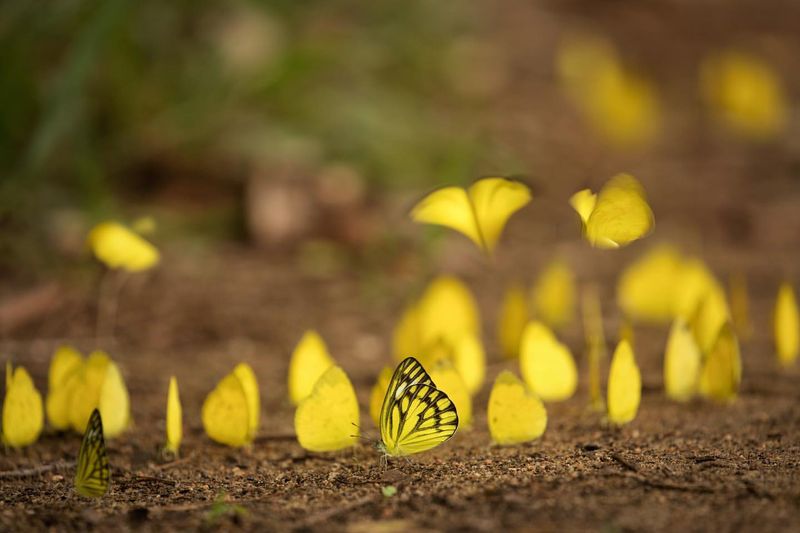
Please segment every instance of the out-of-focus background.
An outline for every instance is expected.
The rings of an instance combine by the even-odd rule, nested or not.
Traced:
[[[650,194],[661,238],[679,239],[695,250],[715,243],[754,242],[776,251],[799,244],[800,127],[797,120],[800,7],[794,1],[602,1],[466,3],[427,1],[405,3],[245,1],[157,2],[146,0],[67,1],[47,6],[13,0],[0,5],[0,270],[6,282],[28,283],[86,265],[85,234],[93,223],[110,218],[129,223],[142,216],[154,217],[157,243],[183,242],[180,254],[220,242],[237,242],[292,256],[308,269],[426,270],[418,264],[440,249],[438,233],[412,227],[404,213],[429,188],[491,174],[523,176],[534,188],[531,223],[510,228],[543,247],[578,236],[566,198],[579,187],[598,185],[620,170],[636,174]]]

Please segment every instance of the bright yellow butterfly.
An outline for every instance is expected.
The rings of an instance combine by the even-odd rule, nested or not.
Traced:
[[[788,123],[791,112],[782,82],[777,72],[764,61],[753,55],[733,50],[728,50],[708,57],[704,60],[701,69],[702,90],[705,98],[721,123],[737,134],[757,140],[770,139],[782,132]]]
[[[412,209],[411,218],[416,222],[446,226],[467,236],[486,254],[491,255],[507,221],[514,213],[531,201],[531,190],[523,183],[505,178],[492,177],[478,180],[467,189],[452,186],[439,189],[426,196]]]
[[[158,264],[160,257],[158,250],[150,243],[121,224],[114,222],[103,222],[93,228],[88,237],[89,244],[96,257],[110,268],[115,269],[119,268],[131,272],[137,272],[147,270]]]
[[[329,368],[335,364],[321,336],[316,331],[310,330],[305,332],[292,353],[289,367],[288,380],[288,388],[291,401],[296,405],[310,394],[316,382]]]
[[[94,498],[102,497],[108,490],[110,482],[110,473],[104,437],[104,429],[100,411],[95,408],[90,415],[80,449],[78,457],[76,473],[74,482],[77,492],[85,497]]]
[[[680,287],[680,282],[684,259],[678,250],[668,245],[661,245],[651,249],[623,270],[617,285],[617,302],[628,318],[659,324],[668,323],[675,316],[676,302],[676,287]]]
[[[544,401],[561,401],[570,398],[575,392],[577,385],[577,368],[568,347],[558,341],[550,329],[542,323],[533,321],[526,326],[522,338],[520,352],[520,367],[523,378],[532,391]]]
[[[554,260],[543,271],[535,283],[532,290],[532,299],[534,316],[552,328],[558,328],[567,324],[573,320],[576,295],[574,275],[568,264],[561,260]]]
[[[416,324],[418,329],[417,336],[419,344],[413,352],[397,353],[398,361],[408,353],[418,353],[420,349],[442,338],[451,346],[455,346],[466,334],[480,334],[480,319],[477,303],[472,293],[466,284],[454,276],[439,276],[430,282],[416,305]]]
[[[612,249],[624,246],[647,235],[654,227],[654,216],[646,200],[644,190],[640,184],[633,176],[626,174],[619,174],[610,179],[596,195],[587,189],[578,192],[571,197],[570,203],[580,216],[582,222],[584,237],[595,248]]]
[[[519,444],[537,439],[544,433],[547,423],[547,415],[545,407],[539,398],[527,388],[523,382],[510,371],[504,371],[499,374],[494,383],[489,399],[487,416],[489,428],[492,439],[496,444],[505,445]]]
[[[518,357],[521,337],[525,326],[529,320],[529,313],[526,292],[522,286],[512,285],[506,291],[501,308],[497,335],[504,357],[511,359]]]
[[[618,345],[612,357],[609,373],[607,396],[608,420],[615,425],[625,425],[635,418],[639,407],[641,396],[641,378],[639,369],[636,363],[633,351],[630,344],[627,340],[621,340]]]
[[[718,333],[721,327],[730,320],[730,313],[725,294],[723,288],[714,280],[712,285],[708,289],[705,296],[700,303],[691,322],[691,326],[692,332],[702,353],[708,353],[716,339]]]
[[[166,411],[166,443],[165,450],[175,455],[178,454],[183,435],[182,416],[182,408],[179,395],[178,384],[175,376],[171,376],[169,383]]]
[[[796,359],[800,350],[800,318],[794,290],[789,283],[785,282],[780,287],[777,296],[773,318],[774,341],[777,355],[780,363],[785,366],[793,364]]]
[[[731,401],[735,399],[741,379],[741,360],[738,342],[730,324],[726,323],[720,330],[716,340],[706,358],[701,374],[699,384],[699,391],[703,396],[720,401]]]
[[[38,438],[42,430],[44,422],[44,414],[42,398],[27,371],[21,366],[13,369],[11,363],[7,361],[6,368],[6,390],[2,413],[2,440],[6,445],[16,448],[27,446],[35,442]]]
[[[458,429],[459,419],[455,405],[445,393],[437,388],[435,384],[423,367],[416,359],[410,357],[403,360],[396,368],[386,392],[380,414],[380,428],[381,440],[378,444],[378,449],[389,456],[404,456],[427,451],[449,440]]]
[[[208,395],[204,402],[201,413],[202,422],[207,435],[214,441],[234,447],[249,445],[254,439],[256,429],[253,425],[253,420],[251,412],[254,402],[252,397],[248,398],[248,392],[252,384],[246,386],[238,373],[234,371],[224,377]]]
[[[130,425],[130,403],[128,391],[121,373],[118,367],[105,352],[94,351],[81,366],[73,379],[69,381],[70,390],[68,395],[70,404],[69,410],[70,424],[76,432],[84,432],[90,415],[95,408],[99,408],[104,419],[105,438],[112,438],[122,433]]]
[[[70,414],[71,394],[80,374],[83,363],[83,357],[77,350],[68,346],[61,346],[56,351],[51,360],[48,379],[49,385],[46,400],[46,410],[47,418],[51,426],[58,430],[67,430],[70,426]]]
[[[344,370],[337,366],[332,366],[323,374],[314,386],[311,394],[301,401],[296,410],[294,422],[298,441],[304,449],[315,452],[326,452],[340,450],[355,445],[358,438],[360,418],[358,402],[355,391]]]
[[[697,391],[702,360],[702,356],[694,338],[685,321],[678,316],[673,323],[666,346],[663,371],[665,391],[668,397],[674,400],[685,402],[691,399]]]

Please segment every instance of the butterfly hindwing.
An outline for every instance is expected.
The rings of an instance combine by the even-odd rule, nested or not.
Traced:
[[[95,498],[103,496],[109,488],[110,474],[108,460],[103,433],[103,425],[99,410],[95,408],[90,417],[83,439],[78,457],[75,484],[76,489],[82,496]]]
[[[428,450],[448,440],[457,430],[459,421],[455,405],[443,391],[439,390],[420,363],[410,356],[399,364],[392,377],[381,409],[380,424],[382,444],[387,454],[396,456],[413,454]]]

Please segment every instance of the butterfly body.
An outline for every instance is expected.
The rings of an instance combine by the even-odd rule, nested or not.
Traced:
[[[381,409],[379,422],[381,439],[376,446],[385,455],[394,457],[411,455],[429,450],[450,439],[458,428],[459,420],[455,405],[443,391],[439,389],[419,362],[414,357],[408,357],[400,363],[394,373],[387,389]]]

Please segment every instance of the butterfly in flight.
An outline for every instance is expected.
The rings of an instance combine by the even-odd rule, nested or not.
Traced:
[[[458,428],[459,420],[455,405],[443,391],[438,388],[423,367],[414,357],[408,357],[399,364],[390,381],[381,409],[379,421],[381,440],[376,447],[388,456],[405,456],[429,450],[449,440]]]
[[[110,476],[108,460],[103,433],[103,425],[99,410],[95,408],[91,414],[79,453],[75,478],[75,487],[78,493],[85,497],[96,498],[103,496],[109,489]]]

